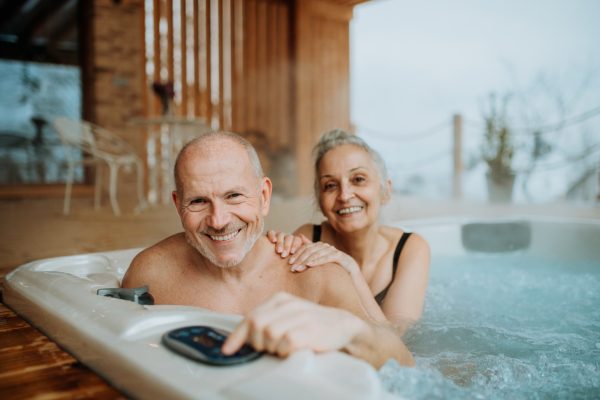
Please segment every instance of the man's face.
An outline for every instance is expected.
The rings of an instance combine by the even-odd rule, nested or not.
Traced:
[[[264,216],[268,213],[271,190],[271,183],[268,178],[258,179],[252,172],[248,155],[241,145],[226,139],[217,139],[209,143],[210,154],[206,149],[202,152],[195,149],[189,149],[180,160],[179,170],[180,192],[173,192],[173,198],[177,207],[188,242],[210,261],[219,267],[226,268],[239,264],[251,249],[258,238],[262,233]]]

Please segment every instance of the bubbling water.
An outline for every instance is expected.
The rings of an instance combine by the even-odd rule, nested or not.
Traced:
[[[502,256],[433,257],[431,275],[423,316],[420,322],[402,337],[415,356],[418,368],[401,367],[391,359],[378,373],[388,390],[409,399],[600,399],[600,262],[559,261],[506,255]]]

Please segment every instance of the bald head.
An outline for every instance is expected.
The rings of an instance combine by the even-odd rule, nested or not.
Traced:
[[[202,158],[209,159],[213,157],[219,158],[224,157],[229,157],[233,154],[237,153],[241,150],[247,155],[249,167],[259,186],[264,175],[259,159],[255,150],[251,144],[245,139],[240,136],[229,132],[221,131],[206,133],[188,142],[180,151],[176,159],[174,169],[174,175],[177,193],[182,188],[181,175],[181,165],[193,159]]]

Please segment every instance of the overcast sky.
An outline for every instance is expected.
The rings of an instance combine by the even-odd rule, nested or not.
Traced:
[[[366,128],[401,134],[419,131],[451,119],[452,114],[460,113],[473,122],[481,118],[481,103],[492,90],[499,93],[517,92],[529,93],[539,77],[543,74],[554,92],[561,93],[571,107],[570,113],[577,114],[600,105],[600,0],[510,0],[502,1],[452,0],[407,1],[403,0],[375,0],[356,7],[351,25],[351,97],[353,121],[366,138]],[[451,148],[449,127],[447,133],[441,133],[426,141],[397,144],[375,139],[368,139],[384,156],[389,164],[404,166]],[[447,158],[426,169],[423,174],[442,175],[449,170],[451,159]],[[480,132],[465,127],[467,147],[477,150]],[[547,107],[547,124],[556,120],[552,107]],[[532,101],[540,103],[546,97],[537,91]],[[583,85],[586,89],[582,96],[578,90]],[[570,100],[575,97],[581,99],[576,103]],[[515,125],[523,122],[515,118]]]

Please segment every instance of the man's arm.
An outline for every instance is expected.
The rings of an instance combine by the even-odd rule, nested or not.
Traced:
[[[353,314],[354,323],[350,325],[354,328],[352,339],[342,350],[356,357],[363,359],[378,368],[384,365],[388,359],[393,358],[401,365],[414,366],[415,362],[413,357],[400,338],[393,330],[371,318],[362,305],[355,287],[348,274],[337,263],[325,267],[329,275],[326,280],[328,284],[324,285],[321,304],[327,306],[348,311]]]
[[[402,365],[415,365],[414,359],[399,337],[390,330],[372,323],[360,304],[357,293],[347,273],[336,264],[313,270],[323,272],[309,274],[313,277],[305,283],[319,291],[322,305],[316,304],[287,293],[278,293],[249,313],[229,337],[222,348],[223,354],[233,354],[247,341],[258,351],[265,351],[285,357],[295,350],[306,348],[319,352],[341,350],[367,361],[379,369],[390,358],[394,358]]]

